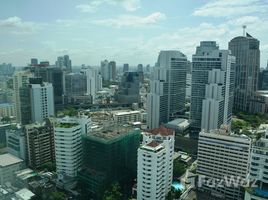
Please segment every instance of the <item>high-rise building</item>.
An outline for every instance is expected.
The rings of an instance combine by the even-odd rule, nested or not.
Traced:
[[[192,130],[197,134],[202,129],[208,130],[221,128],[222,123],[229,126],[231,122],[234,87],[234,76],[235,58],[231,54],[229,50],[220,50],[215,41],[202,41],[196,49],[196,53],[193,55],[192,64],[192,79],[191,102],[190,117]]]
[[[150,84],[150,92],[147,97],[147,110],[148,114],[147,125],[150,128],[157,128],[162,123],[166,123],[185,111],[186,79],[187,57],[179,51],[161,51],[158,58],[156,65],[153,69]]]
[[[143,65],[142,64],[138,64],[137,68],[137,72],[144,72],[143,69]]]
[[[51,116],[54,116],[55,112],[54,110],[54,106],[53,87],[51,83],[47,83],[42,81],[42,78],[30,78],[29,80],[29,84],[26,86],[20,88],[20,93],[21,115],[21,122],[24,126],[25,125],[30,123],[41,122],[45,121],[43,120]]]
[[[114,61],[110,61],[109,64],[109,80],[114,81],[116,80],[116,62]]]
[[[109,79],[109,61],[107,60],[103,60],[105,61],[101,61],[101,74],[104,81],[108,81]]]
[[[102,78],[100,74],[99,75],[98,70],[90,67],[82,67],[81,72],[82,74],[86,75],[87,83],[86,88],[87,86],[87,90],[86,94],[89,95],[91,95],[93,103],[94,102],[95,102],[96,97],[96,93],[102,89]]]
[[[173,177],[173,164],[174,144],[175,140],[173,131],[162,126],[160,128],[154,129],[143,133],[143,142],[142,146],[138,149],[138,161],[137,184],[137,199],[139,200],[143,199],[148,200],[153,199],[160,200],[164,200],[171,188]]]
[[[141,75],[137,72],[125,72],[121,79],[120,83],[119,84],[117,96],[117,101],[121,103],[130,103],[128,104],[136,103],[140,103],[141,99],[140,98],[140,77]]]
[[[162,144],[155,141],[142,145],[138,150],[138,159],[137,188],[137,199],[140,200],[145,199],[143,200],[148,200],[152,199],[157,200],[165,200],[166,195],[165,192],[165,185],[163,184],[165,181],[165,176],[163,176],[166,168],[164,167],[165,163],[165,152],[166,152],[165,148]]]
[[[123,73],[126,72],[130,71],[129,70],[129,65],[130,64],[126,63],[123,65]]]
[[[255,184],[255,187],[254,185],[247,188],[246,187],[245,196],[245,200],[266,200],[268,197],[268,132],[266,129],[266,135],[255,142],[254,142],[252,146],[251,159],[249,175],[249,178],[250,182]]]
[[[59,56],[57,59],[56,63],[56,67],[61,68],[59,69],[64,69],[68,72],[71,72],[72,70],[72,63],[68,55],[63,55],[65,56]]]
[[[251,139],[245,136],[239,136],[231,135],[224,129],[219,129],[215,130],[211,130],[210,132],[200,132],[199,136],[198,145],[197,168],[197,173],[199,176],[199,186],[201,191],[205,191],[208,195],[217,197],[217,199],[232,200],[242,200],[243,196],[243,188],[242,181],[246,180],[247,175],[249,171],[249,167],[251,146]],[[236,182],[239,185],[235,185]]]
[[[66,117],[57,120],[59,121],[55,124],[54,129],[55,152],[56,164],[56,169],[58,174],[65,174],[71,177],[76,177],[78,170],[80,170],[82,162],[82,141],[81,139],[82,135],[90,133],[91,120],[86,116],[81,116],[77,117],[69,118],[71,117]]]
[[[47,82],[52,84],[53,86],[54,98],[55,106],[60,105],[63,103],[63,93],[64,85],[63,87],[64,81],[64,75],[65,71],[60,68],[54,67],[34,67],[34,69],[33,69],[35,77],[41,77],[44,82]]]
[[[116,62],[114,61],[110,61],[110,62],[107,60],[105,60],[101,62],[101,74],[104,81],[115,81],[116,79]]]
[[[40,167],[44,164],[49,163],[55,163],[55,156],[54,137],[54,133],[53,126],[49,119],[45,119],[47,120],[43,123],[37,123],[26,125],[24,129],[25,129],[26,142],[27,146],[27,160],[28,166],[35,169]]]
[[[258,90],[268,90],[268,69],[263,69],[265,70],[261,70],[259,74],[258,81]]]
[[[11,63],[3,63],[1,64],[0,65],[0,75],[8,76],[12,76],[15,71],[15,67],[13,67]]]
[[[38,64],[38,59],[36,58],[31,58],[31,66],[37,66]]]
[[[23,72],[17,72],[17,73],[13,75],[13,80],[14,98],[15,103],[16,117],[16,121],[20,123],[21,121],[21,112],[20,95],[20,89],[21,87],[25,87],[28,83],[29,81],[29,77],[30,77],[33,75],[29,72],[21,71]]]
[[[249,110],[250,99],[254,94],[257,89],[258,85],[258,76],[260,69],[260,58],[259,41],[247,33],[246,36],[241,36],[233,38],[229,43],[229,50],[231,50],[232,55],[236,56],[235,75],[235,85],[234,102],[233,107],[235,111],[243,111],[248,112]]]
[[[82,96],[86,95],[87,91],[87,77],[85,74],[77,73],[70,73],[66,75],[65,76],[65,96],[69,99],[76,96]]]
[[[134,130],[130,127],[123,126],[112,124],[110,124],[106,127],[101,127],[98,129],[94,130],[88,134],[82,136],[83,152],[83,167],[78,176],[80,182],[84,187],[84,191],[88,193],[88,197],[98,200],[101,199],[107,187],[116,182],[120,184],[125,188],[130,186],[136,177],[137,171],[137,152],[140,142],[140,130]]]

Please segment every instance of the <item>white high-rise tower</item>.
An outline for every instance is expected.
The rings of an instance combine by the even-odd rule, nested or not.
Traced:
[[[152,75],[150,83],[150,92],[147,98],[147,109],[148,115],[147,124],[150,129],[154,128],[158,128],[161,123],[166,123],[177,116],[179,114],[183,113],[185,109],[186,82],[187,56],[178,51],[161,51],[158,58],[156,65],[153,69]]]
[[[174,132],[162,126],[160,128],[154,129],[143,133],[143,142],[142,146],[138,150],[138,158],[137,181],[137,199],[140,200],[144,199],[149,200],[153,199],[158,200],[164,200],[169,191],[170,191],[173,178],[173,165],[174,143]]]
[[[228,50],[220,50],[215,41],[204,41],[197,47],[195,56],[193,54],[192,73],[192,83],[191,106],[190,118],[191,120],[191,126],[195,129],[197,133],[202,129],[207,131],[220,128],[222,124],[229,126],[231,122],[234,88],[234,75],[235,57],[231,56],[231,52]]]

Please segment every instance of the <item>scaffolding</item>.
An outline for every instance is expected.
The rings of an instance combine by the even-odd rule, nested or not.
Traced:
[[[139,129],[132,129],[124,127],[122,129],[113,127],[114,129],[107,130],[97,133],[90,134],[82,136],[83,152],[83,169],[79,172],[78,177],[80,181],[85,188],[95,199],[100,199],[106,188],[110,185],[115,182],[126,184],[132,182],[136,178],[137,166],[137,150],[140,144],[141,137],[141,133]]]

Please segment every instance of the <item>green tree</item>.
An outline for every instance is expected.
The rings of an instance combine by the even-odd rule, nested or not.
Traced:
[[[187,166],[185,164],[178,160],[174,160],[173,167],[173,174],[174,178],[178,178],[183,175],[186,171]]]
[[[179,199],[181,195],[181,191],[180,190],[176,190],[172,185],[171,189],[168,194],[166,198],[166,200],[170,200]]]
[[[123,194],[122,194],[120,185],[117,183],[113,184],[112,184],[110,188],[104,192],[103,199],[104,200],[119,200],[123,199]]]
[[[48,162],[44,164],[38,169],[41,170],[46,170],[51,172],[55,172],[56,171],[56,167],[55,163],[49,162]]]
[[[66,198],[64,193],[60,192],[52,192],[48,198],[48,200],[65,200],[65,198]]]

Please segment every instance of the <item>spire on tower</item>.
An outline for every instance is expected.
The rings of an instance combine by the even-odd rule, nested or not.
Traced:
[[[247,26],[245,25],[242,26],[243,30],[243,35],[245,38],[246,34],[246,30]]]

